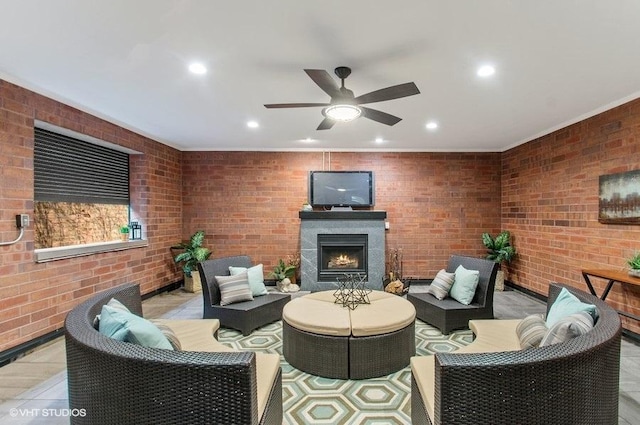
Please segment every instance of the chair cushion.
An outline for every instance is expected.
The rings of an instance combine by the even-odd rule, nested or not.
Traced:
[[[586,334],[588,332],[593,329],[594,323],[593,317],[587,312],[581,311],[582,312],[575,313],[558,320],[548,331],[540,343],[540,347],[564,342],[575,337]]]
[[[149,321],[132,313],[107,305],[103,305],[101,312],[99,327],[99,332],[104,335],[115,339],[121,341],[133,343],[147,347],[168,349],[172,350],[173,348],[170,343],[160,330],[153,324]]]
[[[595,321],[597,318],[597,310],[595,306],[596,305],[583,303],[574,295],[569,292],[566,288],[562,288],[556,299],[549,309],[547,316],[546,323],[547,327],[551,328],[557,322],[564,317],[583,311],[589,313]]]
[[[227,305],[243,301],[248,301],[253,300],[252,292],[248,280],[248,275],[247,271],[245,271],[233,276],[214,276],[218,284],[221,298],[220,303],[221,306]]]
[[[157,319],[157,322],[169,327],[177,336],[180,341],[183,351],[216,352],[231,352],[236,350],[218,341],[214,336],[220,325],[219,319],[201,319],[197,320],[183,319]]]
[[[517,327],[516,331],[520,344],[521,348],[525,349],[539,346],[542,340],[548,331],[543,315],[539,314],[533,314],[535,315],[530,315],[524,318]]]
[[[469,305],[473,299],[479,280],[479,270],[469,270],[460,264],[455,271],[455,278],[449,294],[452,298],[465,305]]]
[[[249,268],[243,267],[238,267],[230,266],[229,269],[230,275],[237,275],[245,271],[247,272],[249,285],[253,296],[257,296],[266,295],[268,292],[266,287],[264,283],[264,279],[263,264],[259,264]]]
[[[455,279],[455,273],[448,273],[445,269],[441,269],[428,287],[426,292],[431,294],[437,298],[437,299],[442,300],[448,296]]]

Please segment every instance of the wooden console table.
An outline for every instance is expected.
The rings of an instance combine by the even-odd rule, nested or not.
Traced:
[[[608,280],[608,283],[603,292],[599,298],[604,301],[608,295],[614,283],[616,282],[638,286],[640,286],[640,278],[631,276],[626,272],[602,269],[583,269],[582,274],[590,292],[595,296],[598,296],[588,276],[596,277]],[[640,317],[623,311],[617,310],[619,314],[636,320],[640,320]]]

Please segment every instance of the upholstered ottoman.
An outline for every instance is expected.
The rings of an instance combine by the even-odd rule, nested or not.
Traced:
[[[411,355],[415,355],[415,309],[411,303],[400,297],[380,291],[374,291],[369,294],[370,304],[360,304],[353,310],[335,303],[334,291],[322,291],[299,297],[286,304],[283,310],[283,353],[286,360],[294,367],[311,374],[325,377],[341,379],[364,379],[387,375],[408,366]]]

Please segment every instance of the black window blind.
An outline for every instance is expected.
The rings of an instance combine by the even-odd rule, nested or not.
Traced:
[[[35,128],[34,160],[35,194],[35,201],[94,203],[129,205],[129,154],[43,129]]]

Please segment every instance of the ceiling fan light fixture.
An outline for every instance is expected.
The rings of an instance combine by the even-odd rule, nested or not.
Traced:
[[[362,110],[358,107],[354,105],[348,104],[336,104],[324,108],[322,112],[324,116],[332,119],[338,121],[344,122],[348,122],[356,119],[361,116]]]

